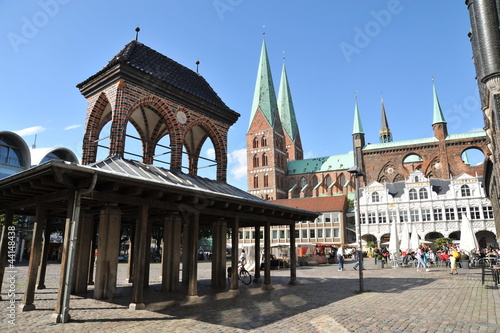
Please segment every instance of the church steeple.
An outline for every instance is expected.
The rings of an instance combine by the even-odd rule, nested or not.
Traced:
[[[364,134],[360,116],[359,113],[358,104],[356,99],[355,104],[354,116],[353,133],[351,134]]]
[[[380,143],[384,143],[391,142],[393,141],[391,132],[388,124],[383,97],[381,100],[381,128],[379,133],[380,137]]]
[[[447,129],[447,124],[443,115],[437,94],[435,86],[433,81],[433,125],[434,135],[437,139],[442,140],[446,138],[448,134]]]
[[[278,96],[278,107],[280,119],[282,124],[285,136],[285,143],[288,157],[288,161],[303,159],[303,153],[300,136],[293,103],[289,86],[285,65],[283,62],[282,72]]]
[[[356,166],[358,166],[364,173],[364,166],[362,150],[365,145],[365,134],[364,134],[360,116],[359,111],[357,100],[355,100],[354,120],[353,131],[353,143],[354,161]]]
[[[262,44],[260,60],[256,82],[254,97],[252,105],[250,120],[250,126],[257,111],[259,108],[266,119],[272,128],[274,126],[275,119],[278,112],[276,97],[275,91],[272,78],[265,40],[263,40]]]

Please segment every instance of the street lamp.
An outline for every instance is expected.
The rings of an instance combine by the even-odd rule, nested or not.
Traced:
[[[358,177],[363,175],[361,170],[358,166],[354,166],[350,168],[349,167],[348,172],[355,176],[355,214],[356,234],[356,238],[358,242],[359,252],[359,271],[358,269],[359,275],[359,293],[364,292],[363,272],[364,266],[363,262],[361,230],[360,221],[359,190],[359,186]]]

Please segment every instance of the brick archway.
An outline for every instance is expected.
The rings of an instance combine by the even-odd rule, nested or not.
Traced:
[[[94,102],[89,101],[86,122],[85,132],[83,140],[82,165],[93,163],[96,161],[99,135],[105,124],[111,119],[112,107],[110,102],[105,92],[102,92],[96,97]],[[109,114],[105,114],[105,111],[109,104],[111,111]]]

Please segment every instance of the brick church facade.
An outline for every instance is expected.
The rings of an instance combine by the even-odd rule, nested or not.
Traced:
[[[471,148],[486,157],[490,154],[487,144],[487,137],[485,131],[455,134],[448,133],[447,124],[440,106],[436,89],[433,83],[433,110],[428,110],[429,117],[433,116],[432,126],[434,135],[430,137],[399,141],[393,141],[386,114],[383,99],[381,105],[380,143],[371,144],[366,143],[360,113],[355,101],[352,138],[345,138],[353,141],[353,151],[345,154],[316,158],[304,159],[299,126],[297,122],[285,66],[283,65],[278,97],[276,98],[265,41],[263,41],[249,126],[247,134],[248,190],[253,195],[286,205],[288,199],[312,198],[328,196],[345,196],[350,199],[354,198],[354,176],[347,171],[356,164],[361,170],[364,176],[360,178],[360,187],[366,186],[374,182],[385,184],[403,182],[408,179],[412,172],[419,171],[428,179],[437,179],[450,180],[466,174],[476,177],[483,177],[483,165],[470,165],[467,153]],[[344,243],[348,240],[346,236],[347,222],[340,230],[341,237],[337,239],[322,240],[327,242]],[[298,200],[293,200],[295,207]]]

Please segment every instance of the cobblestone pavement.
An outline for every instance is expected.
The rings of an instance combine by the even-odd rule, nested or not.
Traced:
[[[36,290],[35,299],[36,310],[15,313],[15,324],[9,324],[8,273],[3,285],[0,304],[0,332],[19,332],[247,332],[450,332],[500,332],[500,291],[489,276],[482,286],[480,269],[460,270],[458,275],[450,275],[446,268],[433,268],[428,272],[417,272],[415,268],[378,268],[368,259],[364,273],[365,293],[359,293],[359,272],[354,270],[351,263],[347,263],[345,271],[338,271],[336,265],[306,266],[297,268],[298,285],[288,286],[290,270],[272,271],[272,290],[262,290],[261,284],[253,283],[249,286],[240,285],[240,295],[233,295],[228,291],[216,293],[210,287],[210,262],[200,262],[198,272],[199,297],[188,299],[179,294],[167,294],[160,291],[160,264],[151,264],[150,286],[145,292],[146,310],[129,311],[128,307],[131,297],[131,285],[125,282],[126,264],[119,264],[119,283],[116,297],[111,302],[94,300],[92,285],[85,296],[72,296],[70,306],[71,322],[64,324],[54,324],[51,318],[55,308],[59,268],[59,264],[48,264],[46,290]],[[16,306],[21,303],[26,281],[27,266],[18,266],[16,270]]]

